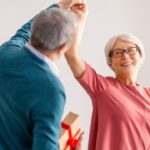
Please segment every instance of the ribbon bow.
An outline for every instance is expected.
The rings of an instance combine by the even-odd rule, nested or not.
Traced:
[[[64,123],[61,124],[62,128],[66,129],[68,132],[69,138],[67,142],[66,147],[63,149],[65,150],[69,147],[67,146],[70,146],[70,150],[74,150],[74,149],[77,144],[79,140],[77,139],[75,139],[80,132],[80,129],[78,130],[77,131],[73,137],[70,126]]]

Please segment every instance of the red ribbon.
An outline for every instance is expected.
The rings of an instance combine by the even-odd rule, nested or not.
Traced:
[[[74,136],[72,134],[70,126],[62,122],[61,127],[62,125],[62,128],[66,129],[68,131],[69,139],[68,139],[66,147],[63,149],[65,150],[69,147],[67,146],[70,146],[70,150],[74,150],[74,149],[77,144],[79,140],[77,139],[75,139],[78,134],[80,133],[80,129],[76,132]]]

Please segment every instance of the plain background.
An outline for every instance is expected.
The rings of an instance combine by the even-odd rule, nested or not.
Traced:
[[[80,53],[83,59],[88,63],[92,65],[97,71],[99,73],[105,76],[113,76],[114,74],[107,65],[105,60],[104,49],[106,43],[110,37],[121,32],[130,32],[137,36],[144,44],[146,56],[146,60],[144,64],[141,68],[139,72],[138,78],[138,82],[144,86],[149,87],[150,85],[150,78],[149,80],[150,72],[149,68],[150,50],[149,38],[150,32],[150,1],[146,0],[97,0],[88,0],[89,11],[86,23],[83,39],[80,48]],[[44,0],[0,0],[0,44],[9,39],[15,32],[19,28],[36,14],[42,10],[46,8],[51,4],[57,1],[51,0],[52,1]],[[83,144],[83,150],[87,150],[88,140],[92,110],[92,105],[89,97],[86,93],[77,82],[74,78],[63,56],[57,64],[60,70],[60,78],[64,85],[66,90],[67,100],[63,117],[70,111],[72,111],[80,115],[81,120],[82,124],[82,129],[85,133]]]

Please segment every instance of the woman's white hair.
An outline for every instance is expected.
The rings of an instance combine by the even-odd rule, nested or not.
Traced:
[[[73,34],[74,33],[77,26],[78,21],[77,18],[73,12],[65,10],[63,10],[59,8],[50,8],[48,9],[43,11],[36,16],[33,21],[31,29],[31,45],[37,49],[48,50],[52,51],[58,48],[63,45],[68,43],[71,39]]]
[[[142,61],[143,63],[145,58],[144,47],[142,43],[138,38],[130,33],[122,33],[120,34],[119,34],[115,36],[112,37],[107,43],[105,47],[105,54],[107,63],[110,67],[111,63],[111,60],[110,53],[117,42],[118,41],[124,41],[129,42],[134,44],[138,47],[141,58],[142,58]]]

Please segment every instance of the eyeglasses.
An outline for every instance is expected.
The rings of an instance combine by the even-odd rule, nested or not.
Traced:
[[[127,50],[121,49],[112,50],[109,55],[110,57],[114,56],[115,57],[122,57],[123,56],[125,52],[129,55],[135,55],[138,50],[138,47],[128,47],[130,48],[125,49]]]

